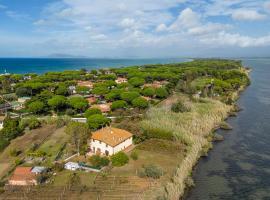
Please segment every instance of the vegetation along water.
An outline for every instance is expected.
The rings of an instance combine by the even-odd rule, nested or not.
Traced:
[[[196,186],[189,192],[185,199],[188,200],[201,200],[199,199],[210,200],[220,199],[229,200],[265,200],[270,199],[270,173],[269,169],[270,163],[270,147],[269,143],[270,137],[270,126],[269,122],[270,118],[270,58],[263,59],[244,59],[244,64],[253,68],[250,75],[252,82],[251,86],[242,94],[238,102],[239,107],[243,109],[236,118],[231,118],[227,121],[233,126],[233,130],[229,131],[218,131],[219,134],[223,135],[225,139],[223,142],[215,144],[213,150],[209,152],[208,157],[201,159],[193,175]]]

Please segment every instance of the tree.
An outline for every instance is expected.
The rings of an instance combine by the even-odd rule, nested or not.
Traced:
[[[66,104],[66,99],[65,97],[60,95],[57,95],[55,96],[50,99],[49,98],[48,104],[51,108],[57,111],[59,111],[59,109],[63,108]]]
[[[32,90],[31,92],[31,88],[19,87],[15,90],[17,91],[15,92],[18,97],[31,96]]]
[[[118,167],[123,166],[129,162],[129,158],[125,153],[121,151],[122,152],[119,152],[115,154],[112,156],[111,157],[112,164],[113,166],[117,166]]]
[[[90,136],[90,131],[86,123],[74,122],[71,122],[66,126],[65,131],[67,134],[71,136],[71,143],[77,148],[79,147],[80,152],[84,153],[86,151],[87,147],[87,140]]]
[[[80,94],[85,95],[90,93],[90,91],[89,87],[85,86],[77,86],[76,88],[76,92]]]
[[[27,107],[28,111],[36,114],[39,113],[45,112],[44,111],[45,105],[42,101],[38,100],[36,101],[34,101],[28,104]]]
[[[127,102],[123,100],[117,100],[119,101],[114,101],[111,106],[111,109],[114,110],[124,108],[128,107],[127,106]]]
[[[55,91],[56,96],[57,95],[61,95],[66,96],[68,93],[68,88],[64,85],[59,85],[57,89]]]
[[[140,96],[141,95],[137,92],[125,92],[120,95],[122,100],[124,100],[128,102],[132,102],[132,100]]]
[[[162,88],[157,88],[156,91],[156,97],[158,98],[162,98],[160,99],[165,98],[169,95],[169,94],[167,90],[166,89],[161,87]]]
[[[112,91],[112,92],[109,93],[105,95],[105,99],[109,101],[112,101],[118,98],[119,96],[117,92]]]
[[[100,128],[109,124],[110,123],[110,119],[109,119],[106,117],[100,114],[94,114],[87,118],[87,122],[90,129],[96,130]]]
[[[134,77],[130,79],[129,80],[128,82],[135,87],[137,87],[142,86],[145,82],[146,81],[142,78],[138,77]]]
[[[72,97],[68,99],[68,103],[70,106],[78,111],[85,111],[88,107],[88,101],[82,97]]]
[[[98,86],[100,87],[94,87],[94,89],[92,91],[93,94],[100,95],[104,95],[108,93],[109,93],[109,91],[108,87],[102,86]]]
[[[148,107],[148,101],[145,99],[141,97],[138,97],[132,101],[132,104],[134,107],[141,108],[143,109]]]
[[[19,126],[19,120],[17,119],[12,119],[8,117],[4,121],[4,125],[2,130],[1,131],[1,135],[9,141],[15,138],[21,134],[22,132],[22,131]]]
[[[91,108],[87,110],[86,111],[84,115],[86,118],[90,117],[92,115],[96,114],[100,114],[101,116],[102,113],[100,109],[96,108]]]
[[[151,87],[147,87],[149,88],[144,88],[142,92],[142,93],[144,96],[153,97],[155,94],[155,89]]]

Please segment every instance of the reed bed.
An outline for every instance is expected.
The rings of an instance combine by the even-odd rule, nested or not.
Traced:
[[[205,146],[209,145],[207,138],[214,128],[228,116],[228,112],[233,108],[219,101],[208,99],[206,99],[202,102],[192,102],[187,98],[183,98],[183,96],[178,96],[176,95],[171,98],[174,99],[171,103],[180,98],[180,99],[191,106],[191,112],[175,113],[171,111],[170,106],[167,102],[158,107],[154,107],[150,109],[145,120],[142,123],[142,127],[146,132],[148,129],[174,132],[175,139],[189,146],[189,150],[186,156],[176,169],[175,173],[170,182],[165,185],[163,195],[164,199],[176,200],[183,196],[186,186],[186,180],[190,175],[199,158],[202,154],[202,151]]]

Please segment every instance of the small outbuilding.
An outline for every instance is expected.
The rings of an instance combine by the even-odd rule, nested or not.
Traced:
[[[67,162],[64,166],[64,168],[68,170],[75,171],[81,169],[81,167],[78,163],[74,162]]]
[[[47,168],[42,166],[36,166],[32,168],[31,172],[37,175],[37,174],[41,174],[47,172]]]

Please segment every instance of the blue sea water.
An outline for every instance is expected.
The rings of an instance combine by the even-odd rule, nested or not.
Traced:
[[[180,62],[186,61],[189,59],[179,58],[155,59],[101,59],[79,58],[0,58],[0,74],[5,72],[10,73],[19,73],[17,74],[34,73],[41,74],[46,72],[53,71],[74,70],[84,68],[89,70],[94,69],[102,68],[132,66],[136,65],[153,64],[160,64]]]

